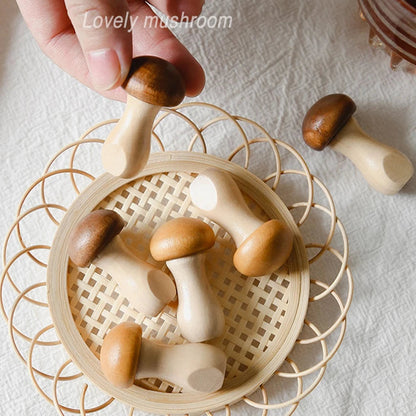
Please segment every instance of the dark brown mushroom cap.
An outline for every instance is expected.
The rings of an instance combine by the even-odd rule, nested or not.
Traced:
[[[115,386],[123,388],[130,387],[134,382],[140,354],[142,335],[142,330],[140,326],[132,322],[124,322],[111,329],[104,339],[100,355],[101,368],[107,380],[111,382]]]
[[[304,140],[306,144],[316,150],[323,150],[336,135],[339,131],[348,121],[356,110],[356,106],[353,100],[345,94],[332,94],[324,97],[317,101],[307,112],[303,121],[302,130]]]
[[[70,236],[69,243],[69,257],[74,264],[80,267],[85,267],[89,265],[100,252],[114,237],[120,233],[124,226],[124,221],[119,214],[111,210],[96,210],[84,217],[77,225]]]
[[[211,248],[215,242],[215,235],[210,226],[199,219],[191,218],[176,218],[165,223],[157,229],[152,238],[150,244],[150,250],[154,259],[158,261],[165,261],[188,256]]]
[[[233,259],[234,264],[237,270],[244,275],[252,277],[261,276],[273,273],[285,263],[291,253],[293,245],[293,232],[284,222],[274,219],[265,223],[252,233],[240,246],[235,253]]]
[[[174,65],[160,58],[149,56],[142,56],[133,59],[130,71],[123,86],[128,94],[140,100],[153,105],[169,107],[178,105],[183,99],[185,95],[185,86],[181,75]]]

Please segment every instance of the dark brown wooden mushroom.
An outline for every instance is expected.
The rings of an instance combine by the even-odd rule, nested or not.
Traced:
[[[170,63],[160,58],[149,56],[141,56],[133,59],[130,71],[123,86],[127,93],[127,103],[122,117],[107,138],[103,146],[101,155],[104,168],[113,175],[125,178],[131,178],[139,174],[146,164],[149,156],[152,130],[154,119],[162,106],[171,107],[179,104],[185,96],[185,86],[179,71]]]
[[[73,263],[80,267],[87,267],[106,246],[121,232],[124,227],[125,223],[121,216],[114,211],[110,210],[97,210],[84,217],[76,226],[70,237],[69,246],[69,256]]]
[[[123,87],[129,95],[152,105],[170,107],[178,105],[183,99],[185,95],[185,86],[181,75],[174,65],[163,59],[151,56],[142,56],[133,59],[129,73],[123,85]]]
[[[404,154],[393,148],[377,141],[364,132],[352,116],[356,109],[354,101],[345,94],[331,94],[320,99],[309,109],[305,116],[302,127],[303,137],[306,144],[316,150],[323,150],[327,145],[350,159],[360,171],[369,184],[378,191],[384,194],[395,194],[406,184],[413,174],[414,170],[411,162]]]
[[[323,150],[349,120],[356,110],[356,106],[353,100],[345,94],[331,94],[320,99],[308,110],[303,121],[302,130],[305,143],[316,150]]]
[[[86,267],[92,262],[107,273],[117,281],[121,292],[130,302],[133,307],[147,315],[156,316],[168,302],[174,299],[176,292],[175,285],[169,276],[154,266],[140,259],[129,250],[119,235],[124,225],[124,221],[119,214],[111,210],[96,210],[84,217],[76,226],[70,236],[68,250],[71,261],[79,267]]]

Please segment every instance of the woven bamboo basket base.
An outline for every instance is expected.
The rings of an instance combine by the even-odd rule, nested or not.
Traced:
[[[251,207],[259,217],[286,217],[287,211],[280,199],[257,194],[264,184],[282,198],[296,224],[296,233],[302,235],[310,277],[310,288],[307,313],[293,348],[284,359],[283,352],[294,341],[289,337],[279,350],[281,354],[267,366],[268,352],[283,342],[282,326],[289,321],[285,303],[296,291],[293,276],[297,255],[277,274],[261,279],[242,279],[227,262],[234,247],[223,230],[212,224],[217,234],[217,243],[209,255],[207,264],[212,283],[226,309],[228,333],[220,341],[229,355],[226,383],[221,392],[222,402],[199,397],[196,407],[206,400],[205,416],[213,416],[213,409],[223,407],[215,414],[228,416],[250,411],[265,416],[271,413],[292,415],[302,400],[312,392],[322,379],[328,364],[340,347],[346,330],[346,317],[352,300],[353,280],[348,264],[348,240],[343,226],[336,214],[333,200],[325,185],[312,173],[298,151],[285,142],[271,137],[268,132],[254,121],[231,114],[215,105],[204,103],[187,103],[173,109],[164,109],[154,123],[152,152],[165,152],[172,142],[191,160],[198,157],[196,151],[221,156],[227,170],[227,160],[239,164],[243,170],[253,172],[259,179],[256,186],[243,189]],[[0,311],[7,323],[12,347],[18,357],[26,366],[35,388],[62,416],[71,414],[136,415],[143,408],[152,407],[151,413],[160,413],[164,407],[153,408],[154,400],[164,402],[166,397],[187,403],[190,397],[160,380],[148,380],[133,387],[137,401],[143,391],[147,396],[137,406],[129,405],[130,394],[115,391],[102,380],[97,357],[104,332],[117,322],[130,318],[142,323],[146,337],[170,343],[183,342],[175,326],[175,305],[166,308],[160,316],[149,320],[128,307],[128,302],[122,298],[108,276],[97,269],[70,269],[50,253],[54,235],[63,227],[62,218],[80,194],[85,197],[87,191],[82,191],[103,172],[97,155],[109,128],[118,120],[108,120],[91,127],[78,140],[67,145],[52,157],[41,176],[22,195],[14,221],[5,238],[2,253],[2,272],[0,278]],[[160,222],[167,218],[184,215],[198,216],[186,199],[188,182],[198,170],[171,165],[169,172],[159,167],[129,184],[102,179],[106,191],[80,205],[80,214],[101,207],[111,207],[120,212],[129,223],[123,237],[130,246],[136,246],[138,256],[149,260],[147,243],[152,227],[150,215]],[[56,305],[47,292],[46,270],[55,267],[63,274],[59,291],[70,335],[61,327],[59,332],[66,346],[78,339],[79,345],[69,358],[51,318],[51,311]],[[150,204],[142,206],[136,197],[150,201],[163,192],[170,196],[164,200],[165,210],[149,212]],[[249,380],[255,386],[266,372],[271,378],[249,395]],[[173,406],[187,414],[192,410],[180,403]],[[218,274],[224,268],[229,274],[230,283]],[[239,385],[241,394],[236,405],[231,406]],[[217,264],[216,253],[224,257],[224,265]],[[138,204],[143,219],[133,216]],[[266,360],[256,358],[265,348]],[[174,209],[179,194],[185,199]],[[133,237],[139,234],[144,239],[140,242]],[[243,175],[249,183],[253,175]],[[296,336],[296,330],[289,330],[290,335]],[[266,311],[265,304],[276,313]],[[95,388],[95,382],[100,382],[100,389]],[[85,369],[88,379],[79,368]],[[272,337],[277,332],[282,338]]]
[[[51,314],[60,339],[74,362],[90,380],[113,396],[132,406],[149,412],[165,414],[201,413],[207,410],[215,410],[236,401],[255,390],[271,376],[290,352],[302,327],[307,308],[309,292],[309,267],[303,242],[294,220],[285,206],[271,189],[248,171],[234,164],[209,155],[184,152],[166,153],[153,154],[147,167],[137,179],[129,182],[106,175],[99,178],[80,195],[68,211],[57,232],[51,250],[48,268],[48,289]],[[195,176],[209,167],[223,168],[232,173],[247,198],[248,204],[258,216],[265,219],[278,218],[286,222],[296,234],[294,249],[288,262],[278,273],[258,278],[247,278],[237,272],[231,261],[236,247],[227,232],[214,223],[210,223],[217,235],[217,244],[207,255],[207,265],[213,288],[222,305],[226,318],[226,328],[224,336],[211,342],[226,352],[228,358],[225,383],[221,391],[208,395],[181,393],[178,387],[161,380],[147,380],[128,389],[115,388],[105,380],[99,369],[99,355],[103,340],[108,330],[123,321],[132,320],[142,325],[144,337],[170,344],[184,343],[176,323],[175,305],[171,306],[154,318],[149,318],[131,308],[126,298],[120,295],[116,283],[103,271],[93,266],[83,270],[68,264],[68,236],[78,221],[92,209],[103,208],[116,210],[128,224],[122,236],[143,260],[155,263],[149,254],[149,242],[152,234],[159,225],[173,217],[198,217],[197,209],[192,206],[189,195],[189,186]],[[200,217],[208,223],[210,219]]]

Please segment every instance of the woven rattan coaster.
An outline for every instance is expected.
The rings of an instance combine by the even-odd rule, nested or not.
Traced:
[[[106,121],[93,126],[79,140],[64,147],[50,160],[41,176],[30,186],[21,198],[15,220],[6,236],[2,252],[3,270],[0,279],[0,307],[9,329],[11,344],[19,359],[26,364],[35,388],[61,415],[98,413],[103,415],[124,414],[135,415],[137,410],[160,414],[214,414],[236,415],[247,407],[262,409],[265,416],[271,409],[280,409],[290,416],[300,403],[321,381],[328,363],[340,347],[346,328],[346,316],[352,299],[353,281],[348,265],[348,242],[344,228],[337,216],[331,195],[320,180],[310,173],[305,161],[293,147],[271,136],[257,123],[207,103],[187,103],[175,108],[162,111],[154,124],[152,149],[153,153],[149,165],[140,177],[128,182],[103,175],[97,154],[109,127],[118,120]],[[149,237],[157,226],[168,219],[183,216],[198,217],[189,197],[189,183],[209,165],[232,173],[254,213],[264,219],[276,217],[285,221],[295,233],[295,248],[287,264],[273,275],[255,279],[242,277],[232,266],[233,243],[225,231],[204,217],[217,234],[217,242],[207,255],[208,276],[226,314],[226,331],[224,336],[212,342],[228,355],[226,380],[222,389],[211,395],[182,393],[178,387],[159,380],[144,380],[125,390],[116,389],[103,378],[98,359],[103,337],[110,328],[121,321],[134,320],[143,326],[144,337],[172,344],[184,342],[176,326],[175,305],[167,306],[159,316],[150,319],[133,310],[110,277],[98,268],[77,269],[68,264],[67,237],[74,224],[85,214],[97,208],[111,208],[121,214],[128,224],[122,237],[140,258],[152,262],[148,248]],[[172,143],[185,152],[165,152]]]

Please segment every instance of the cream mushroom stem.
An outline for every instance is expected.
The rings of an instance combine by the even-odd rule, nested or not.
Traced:
[[[224,332],[225,322],[224,316],[222,308],[212,290],[206,275],[205,266],[205,253],[198,253],[192,255],[175,259],[169,260],[165,263],[171,271],[175,279],[178,293],[178,301],[177,320],[183,337],[192,342],[203,342],[220,336]]]
[[[162,271],[150,264],[141,260],[130,251],[118,234],[99,254],[94,260],[94,264],[110,275],[117,283],[120,289],[121,294],[127,298],[133,307],[147,315],[156,316],[162,310],[165,305],[174,299],[176,292],[175,286],[171,278]]]
[[[350,159],[362,174],[368,183],[376,190],[384,194],[392,195],[397,193],[409,180],[413,176],[414,169],[411,162],[404,154],[397,150],[376,140],[365,133],[358,124],[355,118],[351,117],[349,120],[329,144],[330,147]]]
[[[149,158],[151,143],[151,137],[154,120],[161,107],[156,105],[146,103],[128,94],[125,110],[121,118],[107,138],[103,146],[101,155],[103,165],[106,171],[115,176],[126,178],[131,178],[138,174],[145,166]]]
[[[230,175],[217,170],[209,169],[193,180],[190,186],[190,193],[193,204],[206,216],[228,231],[238,248],[256,229],[258,229],[264,222],[254,215],[247,205],[241,192],[237,185]]]
[[[103,374],[110,383],[120,388],[128,388],[137,380],[147,378],[158,378],[175,384],[182,387],[184,391],[211,393],[221,388],[225,375],[227,357],[223,351],[217,347],[207,344],[193,344],[165,345],[142,338],[142,329],[138,324],[131,322],[123,322],[112,328],[104,338],[100,354],[100,361]]]
[[[175,345],[166,345],[153,342],[146,339],[142,339],[140,355],[136,373],[136,379],[153,378],[158,378],[175,384],[182,387],[183,391],[194,392],[212,393],[220,389],[223,383],[226,363],[226,358],[225,353],[212,345],[199,343]]]

